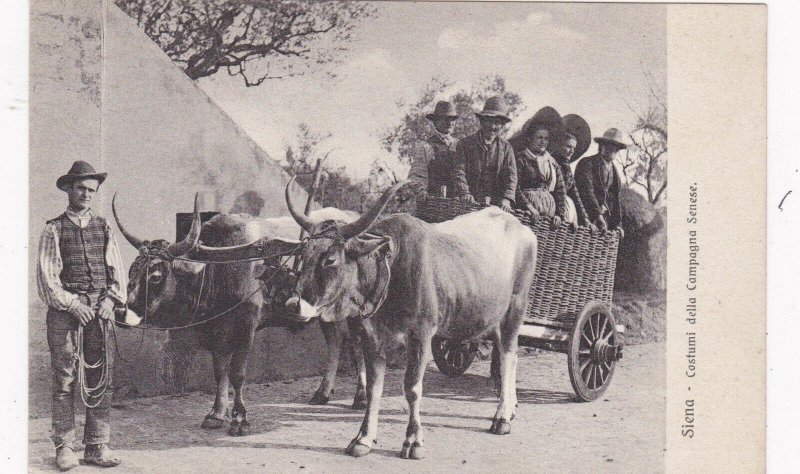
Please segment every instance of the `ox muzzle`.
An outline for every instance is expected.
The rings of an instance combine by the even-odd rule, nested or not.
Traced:
[[[286,301],[285,305],[291,316],[295,319],[302,322],[307,322],[316,317],[320,316],[319,308],[316,306],[309,303],[297,294],[295,294]]]
[[[115,309],[115,321],[122,324],[124,326],[134,327],[139,325],[142,320],[134,311],[124,306],[119,308]]]

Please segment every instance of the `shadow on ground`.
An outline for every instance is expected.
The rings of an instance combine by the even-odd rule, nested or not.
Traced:
[[[197,392],[178,397],[159,397],[126,401],[113,405],[123,415],[115,426],[115,448],[127,450],[162,450],[200,446],[264,448],[269,447],[311,450],[327,453],[344,454],[343,449],[338,447],[316,447],[299,444],[266,442],[263,435],[305,424],[312,423],[321,432],[351,430],[354,436],[365,412],[349,408],[351,401],[348,395],[338,394],[326,406],[312,406],[305,403],[311,396],[314,385],[298,381],[285,383],[248,386],[247,394],[248,419],[251,423],[250,433],[245,437],[232,437],[227,434],[227,426],[216,430],[201,429],[200,424],[213,400],[212,396]],[[486,432],[490,424],[490,417],[480,415],[495,406],[498,400],[491,381],[485,376],[469,373],[456,377],[447,376],[432,368],[427,371],[425,381],[425,399],[447,402],[475,402],[475,408],[456,412],[426,409],[426,402],[422,406],[422,418],[425,427],[477,432]],[[387,373],[380,421],[382,425],[406,425],[408,416],[402,390],[402,370]],[[575,403],[574,393],[517,387],[519,404],[541,405]],[[401,410],[387,405],[386,399],[397,397]],[[340,383],[344,392],[351,381],[350,377],[343,377]],[[487,420],[477,427],[474,420]],[[152,409],[161,412],[160,416],[153,416]],[[348,440],[341,440],[338,444],[344,446]],[[275,396],[276,389],[285,393]],[[396,452],[385,453],[394,457]],[[136,420],[147,420],[143,424]]]

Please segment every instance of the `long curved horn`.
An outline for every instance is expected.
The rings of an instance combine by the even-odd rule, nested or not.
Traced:
[[[407,184],[410,181],[406,180],[396,184],[386,191],[381,197],[370,209],[354,222],[338,226],[338,231],[340,235],[346,239],[354,237],[368,230],[374,223],[383,211],[398,190]]]
[[[200,244],[191,252],[190,257],[193,260],[203,262],[234,262],[246,260],[287,255],[295,251],[300,243],[299,240],[286,239],[277,237],[265,237],[245,244],[223,247],[211,247]]]
[[[200,213],[198,207],[198,199],[199,193],[196,192],[194,202],[194,209],[192,225],[188,234],[181,242],[174,243],[169,245],[168,250],[173,256],[180,256],[187,253],[196,247],[199,241],[201,226],[201,222]]]
[[[117,193],[115,192],[112,198],[112,210],[116,223],[120,230],[123,235],[126,239],[133,247],[137,249],[141,248],[143,244],[143,240],[136,237],[128,232],[123,225],[119,219],[115,204],[115,201]]]
[[[315,222],[303,213],[297,211],[293,205],[290,195],[289,189],[291,185],[294,182],[295,178],[294,175],[290,180],[285,190],[285,197],[287,204],[288,209],[291,215],[298,224],[307,232],[311,233],[311,231],[316,224]]]

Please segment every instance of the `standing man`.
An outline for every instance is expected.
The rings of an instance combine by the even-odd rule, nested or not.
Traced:
[[[599,154],[582,159],[577,165],[575,176],[578,192],[590,221],[602,232],[619,227],[621,220],[620,196],[621,180],[613,164],[616,154],[627,147],[622,133],[617,128],[611,128],[605,132],[603,136],[594,138],[599,146]]]
[[[78,466],[78,460],[74,451],[75,427],[73,388],[77,379],[79,327],[83,336],[84,360],[91,365],[105,357],[107,365],[107,389],[100,399],[89,397],[86,402],[96,407],[87,407],[83,442],[86,446],[83,459],[86,463],[106,467],[117,466],[120,461],[107,445],[110,435],[110,411],[112,392],[111,386],[113,357],[109,336],[114,317],[114,305],[126,303],[126,283],[119,251],[108,222],[91,209],[90,204],[99,186],[106,179],[107,173],[97,173],[89,163],[76,160],[67,174],[58,178],[56,186],[68,195],[68,208],[64,213],[48,222],[41,237],[38,257],[37,280],[40,297],[49,308],[46,318],[48,342],[53,373],[52,414],[53,441],[56,447],[56,463],[62,471]],[[96,386],[101,380],[101,368],[92,369],[86,368],[86,387]]]
[[[452,192],[452,185],[451,180],[455,163],[455,156],[457,140],[450,135],[454,129],[454,124],[458,116],[455,106],[451,103],[446,101],[439,101],[436,105],[434,111],[426,115],[427,119],[431,121],[434,127],[433,133],[426,140],[420,140],[416,143],[413,151],[411,167],[408,176],[410,183],[408,187],[420,201],[424,201],[428,195],[440,195],[442,186],[445,186],[448,192]]]
[[[514,155],[511,145],[499,136],[505,125],[511,120],[508,116],[509,107],[502,97],[496,96],[487,99],[482,112],[476,112],[480,123],[479,131],[461,140],[456,147],[456,164],[454,176],[455,193],[458,198],[467,202],[483,202],[488,198],[491,204],[497,205],[505,211],[510,213],[515,199],[517,183],[517,169]]]

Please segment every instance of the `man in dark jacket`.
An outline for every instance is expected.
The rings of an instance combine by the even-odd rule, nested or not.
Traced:
[[[424,201],[428,195],[441,195],[442,187],[446,188],[448,193],[452,193],[452,178],[456,162],[455,157],[456,147],[458,140],[452,136],[455,121],[458,117],[456,109],[452,103],[445,101],[441,101],[436,104],[434,111],[426,115],[427,119],[431,121],[434,127],[433,133],[426,139],[420,140],[416,143],[412,153],[411,167],[408,176],[410,183],[408,187],[419,200]]]
[[[507,212],[511,211],[515,199],[517,183],[517,172],[515,158],[511,145],[499,136],[503,128],[511,120],[508,116],[509,107],[502,97],[497,96],[487,99],[482,112],[476,112],[480,122],[480,131],[461,140],[456,147],[456,164],[454,176],[455,196],[468,202],[483,202],[487,200],[491,203],[498,206]]]
[[[596,225],[602,232],[619,227],[621,220],[620,198],[621,180],[613,164],[616,154],[627,147],[622,134],[617,128],[611,128],[605,132],[602,137],[596,137],[595,141],[599,144],[599,154],[582,159],[577,165],[575,176],[578,192],[590,221]]]

